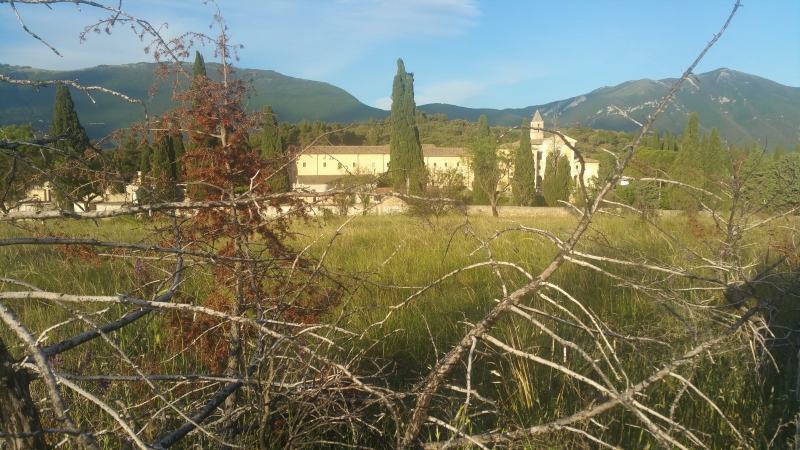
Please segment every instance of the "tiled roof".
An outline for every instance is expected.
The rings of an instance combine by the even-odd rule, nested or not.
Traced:
[[[385,145],[381,146],[313,146],[307,149],[303,154],[314,155],[325,154],[330,155],[353,154],[389,154],[389,145]]]
[[[543,120],[538,109],[537,109],[532,120],[533,121],[537,121],[542,122]]]
[[[322,155],[367,154],[389,154],[389,145],[383,145],[381,146],[313,146],[307,149],[303,154],[314,155]],[[456,156],[461,157],[467,155],[466,149],[456,147],[438,147],[433,144],[422,144],[423,154],[426,157],[433,157]]]

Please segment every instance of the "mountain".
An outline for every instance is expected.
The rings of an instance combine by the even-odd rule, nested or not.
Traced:
[[[702,133],[716,126],[723,138],[732,143],[757,142],[770,148],[779,143],[786,149],[793,148],[800,139],[800,88],[785,86],[757,76],[722,68],[714,71],[694,76],[684,83],[655,123],[659,131],[682,134],[690,112],[698,111]],[[417,108],[428,114],[443,113],[450,117],[475,121],[484,113],[492,125],[515,126],[539,109],[549,127],[557,110],[559,127],[569,127],[577,123],[594,128],[621,131],[636,131],[637,125],[620,114],[613,106],[618,107],[638,122],[643,122],[669,90],[676,79],[653,80],[643,79],[597,89],[589,93],[555,102],[516,109],[475,109],[440,103],[422,105]],[[290,77],[270,70],[237,69],[235,76],[250,80],[257,94],[245,100],[248,110],[260,110],[266,103],[271,105],[281,121],[298,122],[302,120],[346,123],[387,118],[390,112],[365,105],[345,91],[330,84]],[[170,82],[162,82],[155,97],[148,94],[154,80],[154,63],[139,63],[116,66],[100,66],[83,70],[59,72],[0,64],[0,73],[22,79],[71,79],[88,86],[102,86],[145,101],[151,114],[157,114],[172,108]],[[39,129],[48,130],[55,94],[55,88],[42,88],[39,92],[29,87],[0,83],[0,125],[34,122]],[[85,94],[72,90],[76,108],[87,131],[94,138],[100,138],[117,129],[128,126],[143,119],[141,108],[101,93],[93,94],[101,107],[94,107]],[[208,64],[208,74],[216,74],[217,64]]]
[[[800,88],[785,86],[757,76],[722,68],[714,71],[690,77],[682,86],[653,125],[661,132],[671,131],[675,134],[682,134],[691,112],[698,112],[702,133],[716,126],[723,138],[732,143],[757,142],[772,148],[779,142],[784,149],[793,148],[800,139]],[[639,127],[612,106],[617,107],[642,124],[678,79],[627,81],[614,87],[603,87],[586,94],[556,102],[516,109],[472,109],[443,104],[421,105],[419,109],[429,114],[444,113],[450,118],[461,118],[474,121],[482,114],[486,114],[491,125],[515,126],[520,124],[523,116],[530,118],[538,108],[548,125],[552,125],[554,114],[557,109],[559,127],[569,127],[577,123],[594,128],[633,132]]]
[[[349,123],[355,121],[366,121],[371,118],[385,119],[389,112],[365,105],[344,90],[326,83],[290,77],[270,70],[236,69],[235,76],[251,81],[257,95],[244,99],[248,110],[259,110],[269,103],[281,121],[298,122],[302,120]],[[0,64],[0,73],[17,79],[40,80],[66,79],[74,80],[85,86],[101,86],[144,101],[151,115],[165,112],[178,104],[171,100],[171,81],[158,83],[158,92],[154,97],[148,94],[155,80],[154,63],[137,63],[115,66],[103,65],[91,68],[73,71],[52,71]],[[38,129],[47,130],[52,117],[55,94],[55,87],[42,88],[38,91],[32,87],[0,83],[0,125],[33,123]],[[142,108],[102,93],[92,93],[100,107],[95,107],[86,95],[72,88],[72,96],[83,126],[92,138],[101,138],[118,129],[123,128],[143,119]],[[216,74],[218,64],[211,63],[206,66],[209,74]]]

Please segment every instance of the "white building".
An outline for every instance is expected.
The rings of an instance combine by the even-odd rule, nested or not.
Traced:
[[[379,175],[384,173],[390,169],[390,161],[389,144],[380,146],[314,146],[309,148],[297,157],[294,171],[291,176],[293,188],[322,192],[332,189],[337,180],[348,174],[356,172],[361,174],[368,173]],[[462,172],[469,186],[472,181],[472,173],[469,166],[468,155],[466,149],[454,147],[438,147],[432,144],[423,144],[422,147],[425,164],[429,170],[441,170],[456,169]]]
[[[531,126],[530,135],[532,150],[535,156],[537,175],[537,184],[540,184],[548,167],[548,159],[554,155],[565,155],[570,163],[572,179],[576,180],[580,173],[580,161],[573,150],[565,144],[565,140],[559,136],[551,134],[545,138],[545,133],[540,130],[544,128],[544,122],[538,109],[531,122]],[[585,165],[584,178],[584,182],[587,186],[592,178],[597,175],[599,168],[599,161],[591,159],[584,158]],[[565,135],[566,140],[569,144],[575,146],[577,141]]]

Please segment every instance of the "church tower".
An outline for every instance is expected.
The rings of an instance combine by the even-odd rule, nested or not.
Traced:
[[[544,129],[544,121],[538,109],[536,111],[531,122],[531,127]],[[530,131],[530,138],[533,143],[540,143],[544,138],[544,132],[532,129]]]

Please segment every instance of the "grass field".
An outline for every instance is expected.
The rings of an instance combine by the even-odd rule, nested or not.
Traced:
[[[556,248],[546,237],[519,229],[523,226],[545,230],[565,240],[578,221],[572,217],[536,217],[508,219],[444,217],[433,228],[429,223],[403,216],[367,216],[346,223],[340,218],[292,226],[295,248],[316,259],[324,257],[325,274],[343,286],[339,303],[323,320],[355,333],[339,339],[331,357],[345,359],[361,354],[358,366],[366,372],[382,365],[385,386],[400,393],[419,381],[444,353],[450,350],[468,328],[485,316],[503,295],[499,274],[510,292],[529,281],[523,272],[536,276],[556,254]],[[564,289],[548,288],[522,304],[541,327],[517,314],[505,317],[490,335],[519,349],[598,381],[592,366],[565,342],[574,344],[610,373],[616,373],[619,387],[636,383],[687,350],[700,339],[720,331],[733,319],[735,310],[725,307],[719,291],[693,290],[706,284],[643,269],[596,262],[607,274],[567,262],[549,282]],[[754,342],[746,326],[729,337],[723,345],[676,372],[709,398],[703,399],[673,376],[649,388],[639,400],[652,410],[698,433],[710,448],[731,448],[740,433],[753,447],[766,448],[778,431],[775,443],[788,442],[791,427],[786,426],[799,406],[793,384],[797,376],[796,348],[772,345],[774,364]],[[485,401],[474,407],[488,412],[464,419],[455,393],[435,399],[435,413],[474,432],[532,426],[572,414],[604,400],[603,393],[553,367],[513,355],[493,345],[477,345],[470,376],[472,384]],[[0,270],[4,277],[19,279],[48,291],[111,295],[122,293],[148,297],[164,288],[158,281],[167,275],[171,258],[136,256],[102,247],[92,255],[77,249],[25,245],[0,247]],[[658,219],[661,232],[636,218],[604,217],[595,222],[575,251],[645,263],[689,267],[699,257],[715,257],[708,235],[697,237],[687,232],[685,217]],[[123,333],[114,333],[120,347],[145,369],[158,373],[200,373],[209,371],[190,350],[177,351],[170,341],[169,315],[154,315]],[[152,223],[129,220],[100,221],[88,229],[86,223],[26,224],[27,230],[0,223],[0,235],[8,238],[39,235],[91,236],[110,241],[147,241]],[[607,443],[625,448],[655,448],[654,439],[641,427],[622,425],[638,422],[631,412],[616,407],[581,426]],[[8,303],[37,336],[43,334],[45,344],[86,328],[76,320],[45,331],[73,316],[46,301]],[[81,352],[66,354],[57,366],[63,371],[83,374],[118,373],[125,363],[99,341]],[[745,242],[743,258],[759,259],[765,248],[785,237],[787,225],[797,227],[796,218],[756,233]],[[214,290],[202,266],[189,266],[178,301],[193,301]],[[565,430],[527,443],[529,448],[593,448],[578,435]],[[133,403],[143,394],[129,384],[86,382],[85,387],[108,398]],[[601,323],[614,357],[606,363],[607,350],[596,348],[594,336],[574,325],[593,318]],[[123,306],[83,305],[97,323],[118,317]],[[796,307],[779,309],[776,324],[795,324],[798,318]],[[102,416],[94,405],[88,405],[77,415],[88,422]],[[465,383],[467,366],[457,369],[453,383]],[[8,343],[15,342],[9,330],[0,327],[0,336]],[[692,272],[698,276],[714,274],[699,264]],[[509,262],[494,269],[487,261],[488,249],[495,263]],[[626,284],[631,278],[654,293]],[[21,290],[5,282],[1,290]],[[443,429],[429,427],[431,437]],[[683,248],[668,236],[679,236]]]

